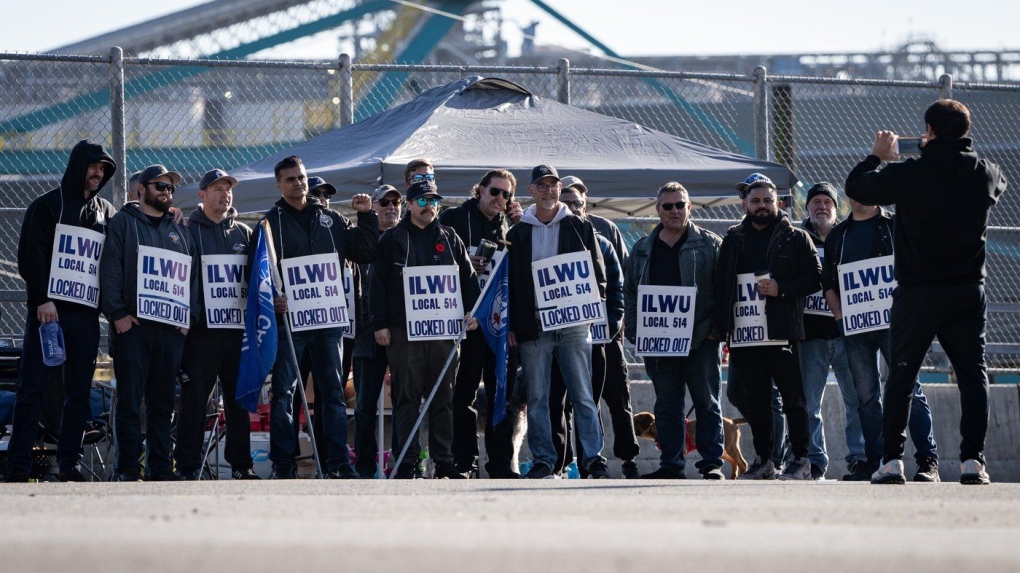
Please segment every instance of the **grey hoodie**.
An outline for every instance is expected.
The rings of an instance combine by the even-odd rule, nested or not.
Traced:
[[[560,221],[572,214],[565,205],[559,204],[559,210],[549,224],[539,221],[536,215],[537,209],[535,205],[530,206],[525,212],[521,219],[521,223],[525,223],[534,227],[531,238],[532,242],[532,262],[558,255],[558,246]]]

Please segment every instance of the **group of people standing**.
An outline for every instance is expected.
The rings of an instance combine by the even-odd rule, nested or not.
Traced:
[[[795,225],[780,206],[775,183],[755,173],[737,185],[746,216],[722,238],[691,221],[691,196],[681,183],[668,182],[655,193],[659,224],[629,250],[614,223],[586,212],[588,189],[583,181],[543,164],[532,169],[527,210],[515,201],[517,178],[505,168],[485,172],[466,203],[444,210],[433,165],[424,158],[407,164],[402,191],[388,184],[351,199],[356,223],[328,207],[336,187],[308,174],[299,157],[286,157],[275,166],[275,181],[282,195],[254,231],[238,221],[231,201],[238,180],[216,168],[199,182],[201,203],[185,224],[171,203],[182,176],[157,164],[131,176],[132,198],[119,212],[97,195],[117,167],[101,145],[85,140],[74,148],[60,186],[31,203],[22,229],[18,259],[28,298],[24,348],[6,480],[28,481],[43,389],[54,367],[44,365],[39,325],[58,321],[69,342],[63,367],[64,408],[58,447],[59,479],[81,482],[82,442],[99,339],[100,312],[108,319],[117,384],[116,433],[119,450],[116,481],[197,479],[201,473],[206,403],[218,379],[223,386],[227,425],[226,458],[235,479],[257,479],[249,453],[248,412],[234,401],[242,343],[244,290],[260,239],[270,241],[284,288],[272,298],[280,329],[270,397],[272,478],[297,477],[296,388],[312,373],[323,476],[338,479],[379,477],[376,410],[387,368],[392,378],[394,451],[408,450],[393,478],[419,478],[416,423],[423,399],[437,386],[428,410],[428,448],[438,478],[466,478],[480,475],[474,402],[481,381],[490,417],[496,408],[497,372],[507,365],[508,385],[522,384],[527,397],[527,441],[534,460],[523,477],[514,465],[513,420],[484,426],[489,478],[554,478],[576,454],[583,477],[609,478],[600,403],[606,401],[616,438],[613,449],[625,478],[685,479],[685,392],[690,394],[696,417],[697,469],[704,479],[722,480],[721,347],[730,345],[729,398],[750,423],[756,457],[742,479],[819,479],[828,471],[820,403],[830,366],[836,374],[846,411],[847,480],[902,484],[905,427],[917,448],[917,480],[938,481],[938,451],[917,373],[932,338],[938,336],[957,374],[962,400],[962,483],[988,483],[983,450],[988,414],[983,281],[987,214],[1007,184],[996,166],[977,157],[968,138],[969,110],[957,101],[940,100],[926,110],[927,138],[920,158],[896,164],[895,134],[880,131],[871,154],[851,171],[844,189],[852,207],[848,219],[837,221],[838,193],[829,182],[807,190],[807,220]],[[639,475],[623,337],[635,344],[655,388],[660,468]],[[847,265],[870,265],[878,277],[889,257],[896,274],[891,309],[847,317],[859,300],[848,295]],[[501,257],[507,258],[508,298],[505,317],[470,314]],[[500,364],[478,328],[481,319],[509,329],[508,364]],[[353,465],[349,459],[344,382],[352,369],[357,393]],[[178,371],[183,371],[176,446],[172,447],[171,425]],[[309,299],[343,300],[325,310],[308,310]],[[889,382],[882,393],[879,359],[890,367]],[[141,414],[145,403],[144,461]],[[896,205],[895,216],[879,205]]]

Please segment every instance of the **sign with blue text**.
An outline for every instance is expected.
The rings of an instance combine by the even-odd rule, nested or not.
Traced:
[[[765,295],[760,294],[757,287],[758,282],[753,273],[737,274],[737,299],[734,305],[734,330],[729,345],[732,348],[755,346],[772,346],[789,344],[787,340],[773,340],[769,338],[767,322],[765,312]]]
[[[578,325],[605,321],[605,310],[594,274],[592,261],[589,251],[580,251],[546,258],[532,263],[532,268],[536,301],[543,331],[551,331]]]
[[[892,302],[892,294],[897,285],[894,275],[893,262],[894,256],[891,255],[838,265],[838,270],[844,330],[845,335],[865,333],[889,328]]]
[[[604,319],[599,322],[590,324],[591,344],[608,344],[611,340],[611,333],[609,332],[608,315],[606,309],[603,309]],[[602,306],[606,306],[604,302]]]
[[[459,266],[455,265],[410,266],[403,269],[403,277],[407,334],[409,341],[438,340],[457,339],[462,332],[465,313],[463,306],[460,284]]]
[[[835,318],[825,298],[822,289],[817,292],[809,295],[805,299],[804,314],[823,316]],[[820,262],[824,265],[824,251],[819,249],[818,254]]]
[[[696,287],[639,285],[638,290],[638,321],[635,342],[636,354],[640,356],[685,357],[689,355],[695,317]]]
[[[191,272],[192,256],[161,248],[139,245],[137,260],[137,318],[156,321],[183,328],[190,328]]]
[[[345,265],[343,269],[343,281],[346,304],[349,311],[349,322],[347,326],[341,327],[342,338],[355,339],[355,324],[357,317],[355,299],[353,269],[349,266]]]
[[[244,316],[247,303],[247,273],[246,269],[247,259],[246,255],[202,255],[202,281],[204,297],[206,322],[209,328],[244,329]]]
[[[287,298],[288,312],[291,322],[291,328],[294,332],[347,326],[349,321],[348,308],[343,288],[343,269],[336,252],[314,255],[310,255],[281,260],[284,288]]]
[[[47,296],[51,299],[62,300],[97,308],[99,303],[99,268],[101,252],[105,239],[105,235],[81,227],[58,224],[55,230]]]

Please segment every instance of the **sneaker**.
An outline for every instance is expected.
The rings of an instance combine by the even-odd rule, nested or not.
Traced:
[[[606,462],[600,459],[596,459],[588,468],[588,479],[610,479],[610,476]]]
[[[231,474],[231,478],[235,480],[261,480],[262,478],[255,473],[254,469],[249,467],[250,468],[240,468],[232,470]]]
[[[326,471],[323,477],[325,479],[359,479],[358,475],[348,464],[337,468]]]
[[[784,470],[782,474],[778,476],[778,480],[789,481],[812,480],[812,471],[810,461],[804,457],[799,457],[790,462]]]
[[[286,479],[296,479],[296,469],[293,465],[273,464],[272,472],[269,479],[273,480]]]
[[[397,472],[393,475],[393,479],[407,480],[412,479],[418,479],[420,476],[417,475],[414,467],[407,465],[403,465],[395,471]]]
[[[986,485],[990,484],[990,479],[985,468],[985,464],[975,459],[970,459],[961,463],[961,474],[960,483],[966,485]]]
[[[682,469],[678,471],[664,467],[660,467],[660,468],[650,473],[640,475],[642,479],[687,479],[687,475]]]
[[[188,481],[186,477],[171,470],[169,471],[150,475],[147,481],[160,482]]]
[[[765,461],[758,455],[746,472],[740,475],[737,479],[744,480],[772,480],[776,479],[776,472],[775,467],[771,459]]]
[[[525,479],[555,479],[555,477],[552,468],[543,463],[533,463],[531,469],[522,477]]]
[[[111,477],[111,481],[116,482],[139,482],[143,481],[140,474],[126,473],[116,473]]]
[[[11,471],[5,476],[4,482],[8,483],[28,483],[30,479],[29,473],[19,470]]]
[[[913,478],[913,481],[918,482],[940,482],[938,459],[928,458],[924,458],[918,462],[918,468],[916,473]]]
[[[819,465],[812,463],[810,468],[810,472],[811,480],[818,481],[824,481],[825,479],[826,470],[820,467]]]
[[[494,466],[490,469],[487,465],[487,470],[489,479],[520,479],[521,477],[520,473],[513,471],[508,464],[502,464],[500,465]]]
[[[458,470],[455,465],[451,463],[445,464],[437,464],[434,475],[435,479],[468,479],[468,476]]]
[[[720,467],[710,467],[701,471],[703,479],[708,480],[725,480],[725,477]]]
[[[872,476],[879,468],[879,464],[874,462],[859,461],[852,464],[848,467],[849,473],[842,476],[842,481],[856,482],[863,481],[870,481]]]
[[[904,467],[902,460],[897,460],[888,461],[872,474],[871,481],[872,484],[905,484]]]
[[[87,482],[86,477],[82,473],[79,468],[73,468],[67,471],[60,472],[58,478],[60,482]]]
[[[622,463],[622,474],[625,479],[639,479],[641,476],[638,471],[636,463],[631,460],[627,460]]]

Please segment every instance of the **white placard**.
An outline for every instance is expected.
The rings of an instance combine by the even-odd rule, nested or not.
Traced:
[[[734,319],[734,331],[729,346],[733,348],[755,346],[771,346],[788,344],[787,340],[773,340],[768,338],[768,328],[765,313],[765,296],[759,293],[757,287],[758,282],[753,273],[737,274],[737,300],[733,307]]]
[[[543,331],[550,331],[583,324],[602,322],[605,317],[605,311],[594,275],[592,259],[589,252],[585,250],[551,257],[532,263],[532,268],[536,301]]]
[[[48,298],[73,302],[98,309],[100,280],[99,275],[99,262],[105,238],[103,234],[76,226],[56,224],[47,293]]]
[[[343,283],[346,303],[349,310],[349,324],[340,328],[343,337],[349,339],[354,339],[356,331],[355,323],[356,321],[356,312],[349,309],[356,309],[355,302],[354,282],[353,269],[349,266],[345,265],[343,269]]]
[[[460,284],[459,268],[456,264],[406,267],[403,271],[403,280],[405,299],[406,325],[408,340],[412,341],[457,339],[461,333],[465,311],[462,300]]]
[[[840,285],[840,300],[842,305],[844,333],[850,335],[886,329],[890,328],[890,318],[892,302],[892,294],[897,285],[893,267],[894,255],[889,255],[838,265]]]
[[[296,332],[346,326],[349,320],[347,304],[343,289],[343,269],[337,254],[335,252],[322,254],[305,256],[282,260],[283,279],[292,331]]]
[[[206,322],[209,328],[224,329],[243,329],[247,300],[247,257],[243,255],[202,255],[202,281],[204,297]]]
[[[190,328],[190,285],[192,256],[161,248],[139,245],[137,259],[137,317],[185,328]]]
[[[590,324],[591,344],[608,344],[611,340],[611,333],[609,332],[608,313],[607,309],[603,309],[604,318],[602,321]]]
[[[818,292],[808,295],[805,299],[804,313],[812,315],[825,316],[835,318],[825,298],[822,289]],[[824,251],[818,251],[818,256],[820,261],[824,266]]]
[[[695,320],[696,287],[645,285],[638,285],[638,319],[635,343],[636,353],[641,356],[684,357],[689,355]]]

